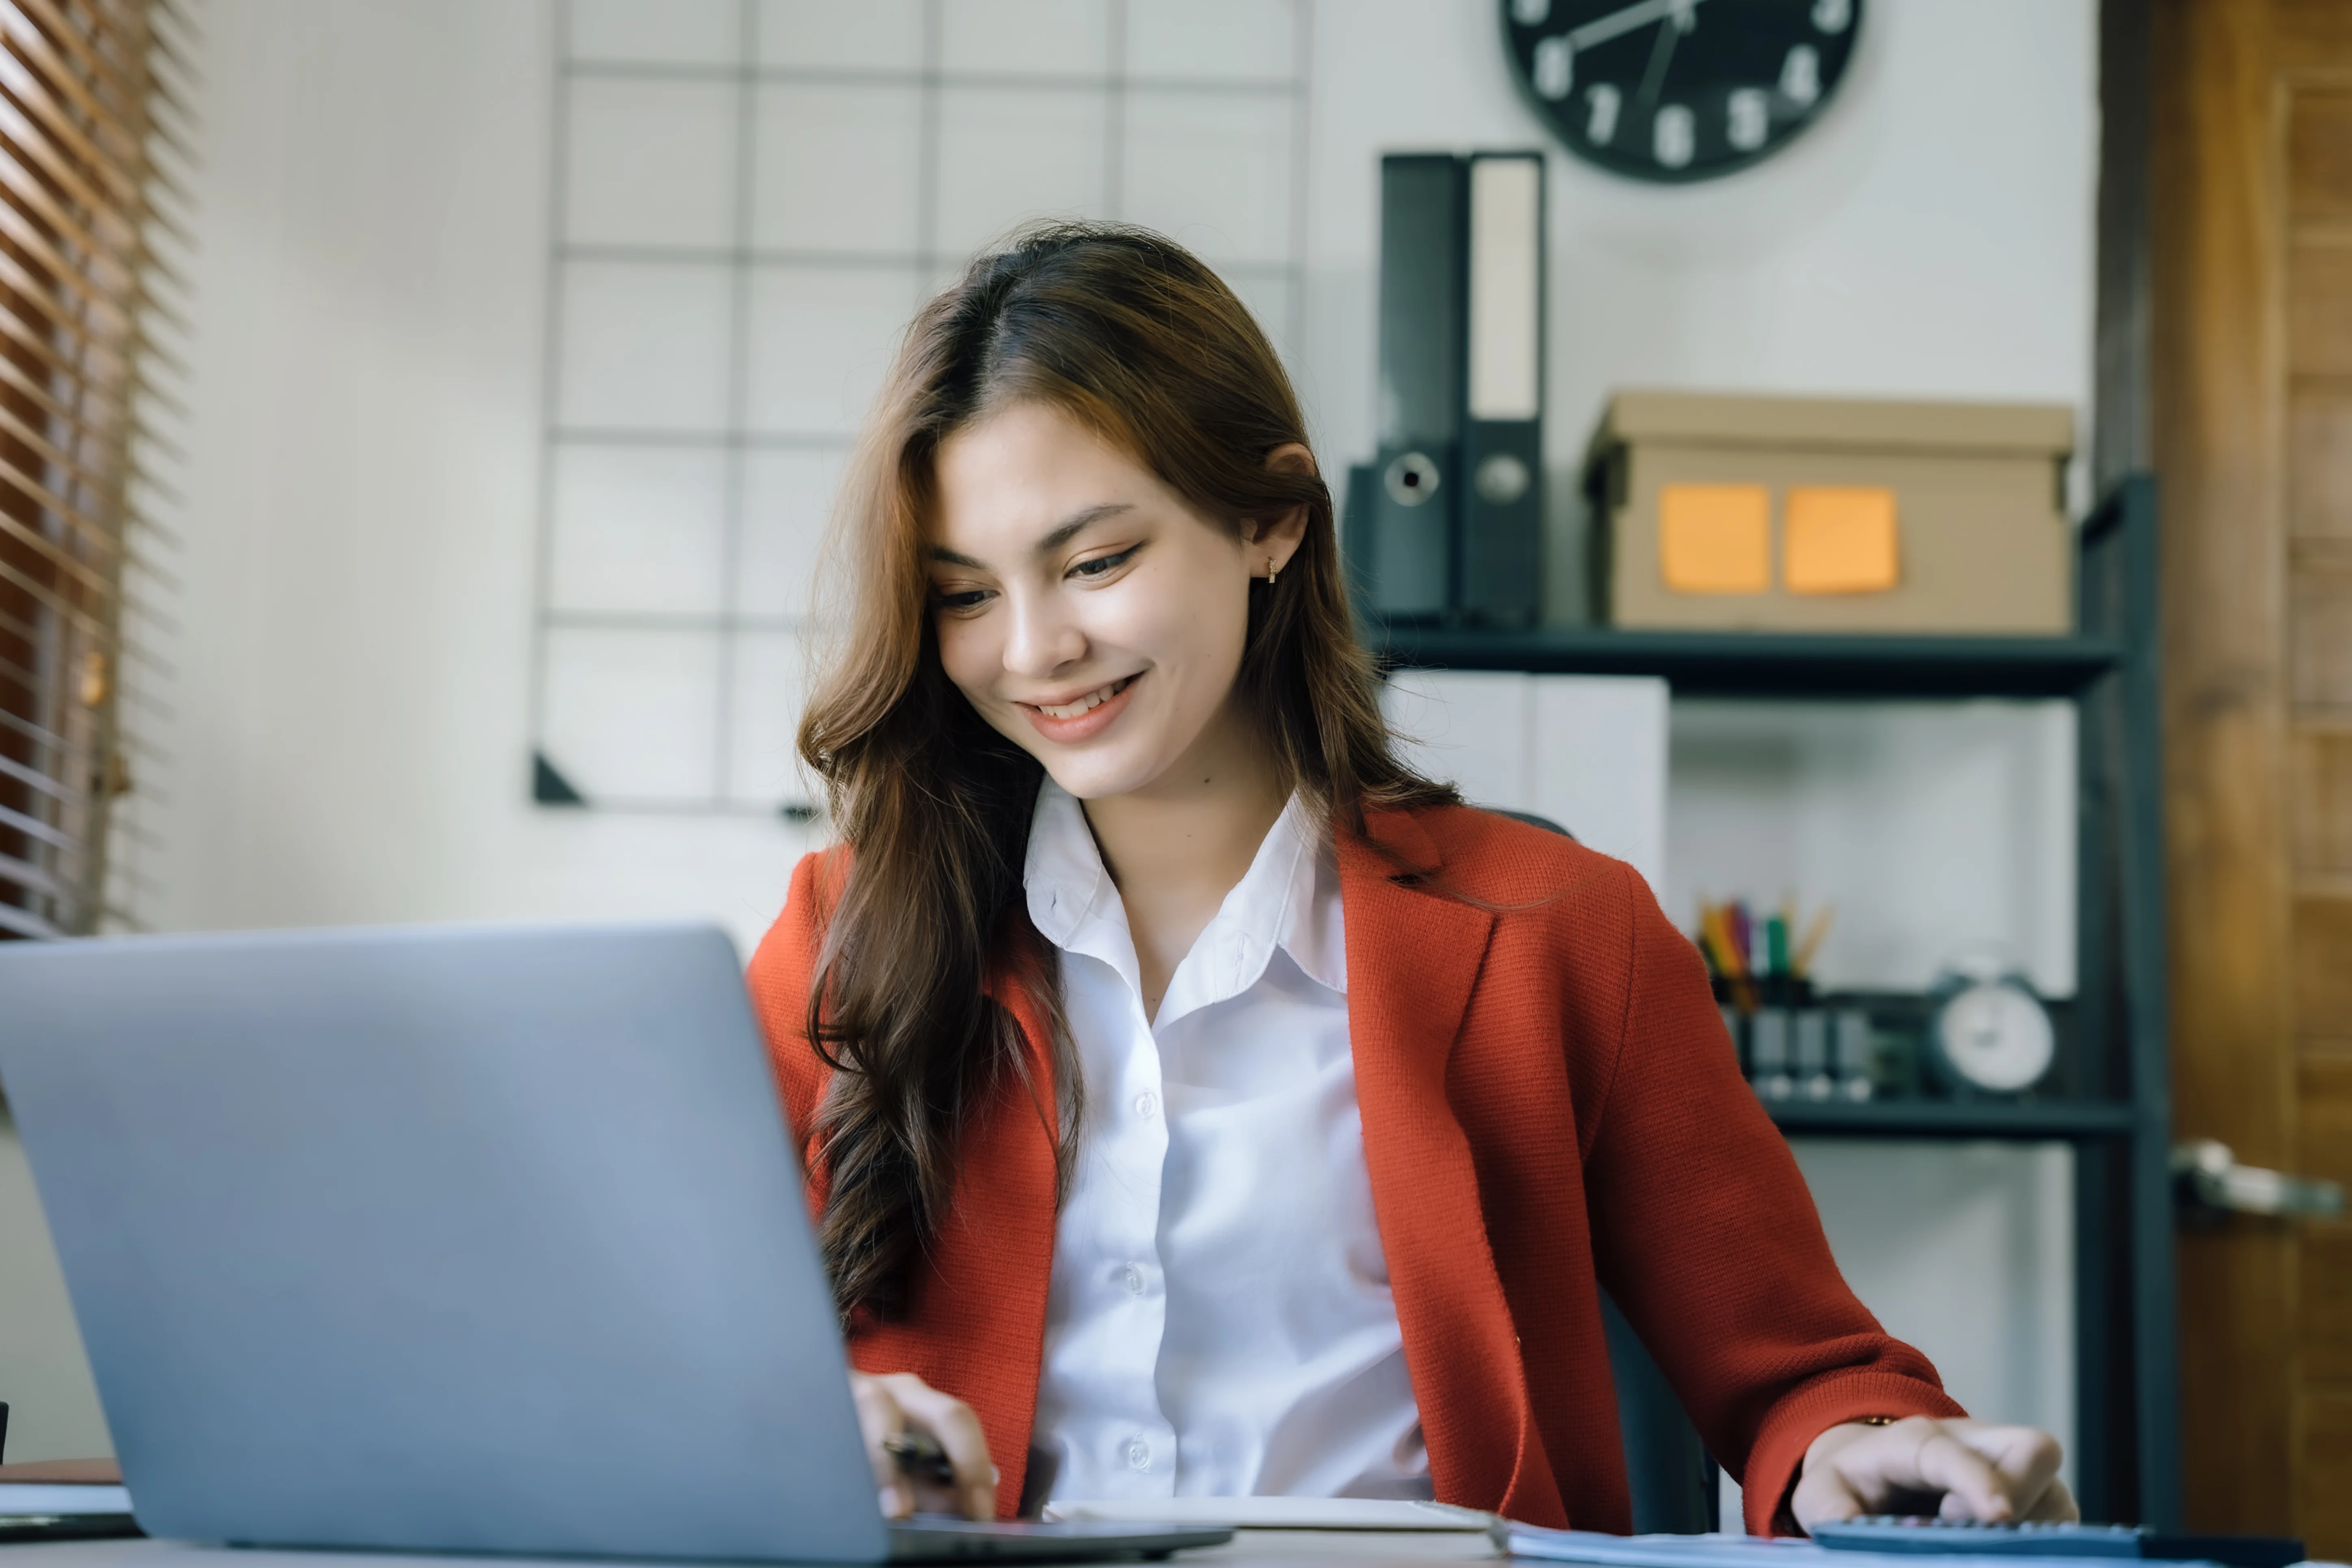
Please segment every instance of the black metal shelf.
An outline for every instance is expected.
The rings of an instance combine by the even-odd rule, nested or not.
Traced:
[[[1884,698],[2071,697],[2114,671],[2124,658],[2119,642],[2100,636],[2026,637],[1874,635],[1670,632],[1565,627],[1508,632],[1391,622],[1368,628],[1368,643],[1383,667],[1662,676],[1682,695]]]
[[[2075,1141],[2122,1136],[2134,1130],[2134,1112],[2127,1103],[2103,1102],[2009,1102],[1909,1099],[1851,1103],[1767,1100],[1764,1106],[1780,1130],[1789,1134],[1900,1138],[1976,1138],[2022,1141]]]

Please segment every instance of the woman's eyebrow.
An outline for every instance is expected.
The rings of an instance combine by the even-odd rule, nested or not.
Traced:
[[[1133,510],[1132,505],[1126,503],[1102,503],[1084,509],[1075,514],[1033,546],[1032,555],[1045,555],[1058,549],[1087,527],[1104,518]]]
[[[1130,503],[1102,503],[1086,508],[1073,515],[1033,546],[1032,555],[1045,555],[1054,552],[1091,524],[1134,509]],[[935,544],[929,549],[929,558],[936,562],[980,570],[989,570],[983,561]]]

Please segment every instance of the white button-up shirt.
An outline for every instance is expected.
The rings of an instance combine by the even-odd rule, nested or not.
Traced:
[[[1036,805],[1024,878],[1033,923],[1059,949],[1063,997],[1087,1094],[1079,1155],[1058,1227],[1032,1461],[1052,1466],[1054,1500],[1262,1494],[1428,1496],[1427,1462],[1365,1166],[1348,1020],[1342,909],[1333,856],[1295,797],[1171,977],[1156,1019],[1146,1018],[1132,934],[1078,801],[1047,779]]]

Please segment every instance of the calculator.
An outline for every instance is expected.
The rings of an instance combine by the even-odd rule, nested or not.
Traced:
[[[2211,1562],[2233,1568],[2283,1568],[2306,1559],[2303,1542],[2288,1538],[2185,1534],[2127,1525],[2023,1521],[1991,1523],[1917,1516],[1876,1515],[1812,1525],[1811,1534],[1824,1548],[1862,1552],[2036,1557],[2084,1557]]]

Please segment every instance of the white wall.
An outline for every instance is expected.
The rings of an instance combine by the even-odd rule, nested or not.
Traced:
[[[526,707],[540,423],[551,10],[545,5],[440,0],[224,0],[206,8],[191,467],[176,732],[154,923],[177,927],[533,916],[702,915],[724,921],[748,944],[773,915],[803,834],[782,821],[550,812],[529,803]]]
[[[1530,675],[1522,674],[1409,671],[1396,673],[1382,692],[1384,715],[1413,767],[1426,777],[1454,784],[1471,804],[1541,815],[1594,850],[1629,862],[1654,889],[1664,886],[1670,700],[1666,683],[1653,677]]]
[[[528,804],[525,744],[546,241],[551,15],[546,0],[208,0],[204,48],[188,503],[174,520],[186,535],[169,761],[141,781],[161,806],[147,918],[166,928],[558,915],[709,915],[750,940],[772,915],[805,833],[778,820],[566,814]],[[1679,189],[1636,187],[1553,158],[1549,449],[1553,496],[1568,501],[1574,460],[1606,389],[1629,383],[2087,401],[2095,122],[2094,0],[1872,0],[1860,54],[1832,111],[1788,152],[1732,181]],[[1388,149],[1541,144],[1545,138],[1507,80],[1492,0],[1321,0],[1313,15],[1305,318],[1294,365],[1333,468],[1370,449],[1376,155]],[[2049,1322],[2065,1258],[2042,1227],[2063,1180],[2033,1152],[1926,1150],[1853,1192],[1840,1154],[1806,1153],[1839,1250],[1867,1300],[2008,1415],[2060,1422],[2024,1394],[2068,1380],[2045,1334],[2005,1362],[2002,1334]],[[47,1355],[69,1388],[78,1346],[15,1317],[0,1325],[0,1371]],[[26,1456],[70,1451],[101,1428],[64,1406],[13,1446]],[[1551,578],[1556,610],[1578,601],[1573,507],[1559,506]],[[1955,1186],[1996,1196],[1949,1206]]]

